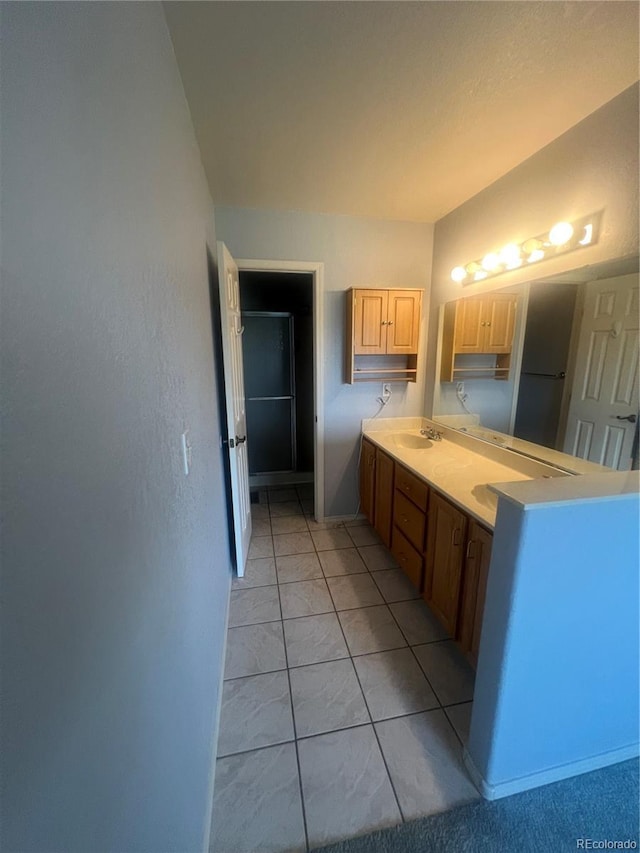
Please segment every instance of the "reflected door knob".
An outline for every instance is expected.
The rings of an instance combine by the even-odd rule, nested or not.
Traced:
[[[630,414],[626,416],[614,416],[619,420],[625,420],[630,422],[631,423],[636,423],[637,417],[635,414]]]

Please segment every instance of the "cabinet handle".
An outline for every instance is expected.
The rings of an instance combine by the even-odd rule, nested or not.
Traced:
[[[481,321],[480,325],[483,327],[486,326],[486,322],[485,321]]]
[[[387,325],[387,321],[383,321],[382,320],[381,325],[385,326],[383,325]]]
[[[467,559],[475,559],[475,548],[472,546],[475,546],[475,540],[469,540],[466,551],[466,555]]]
[[[460,545],[460,534],[461,532],[459,528],[455,528],[452,532],[451,544],[456,547]]]
[[[392,321],[388,321],[388,325],[392,325],[395,323]]]
[[[403,516],[401,520],[402,520],[403,523],[407,524],[408,522],[408,518],[405,516]]]
[[[491,322],[490,321],[486,323],[486,326],[489,327],[491,326]]]

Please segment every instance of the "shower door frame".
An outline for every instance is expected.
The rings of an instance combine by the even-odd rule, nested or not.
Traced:
[[[323,362],[323,324],[324,264],[320,262],[291,261],[256,259],[238,259],[236,263],[240,272],[308,273],[312,275],[313,298],[313,362],[314,384],[314,514],[316,521],[322,522],[325,518],[324,505],[324,482],[325,478],[324,461],[324,415],[323,400],[324,388],[322,368]]]
[[[263,475],[275,473],[290,473],[296,471],[297,461],[297,424],[296,401],[297,397],[296,390],[295,362],[294,351],[294,317],[291,312],[252,310],[240,313],[243,317],[288,318],[290,351],[289,358],[289,381],[292,394],[286,397],[246,397],[246,402],[265,400],[278,400],[289,399],[291,408],[290,419],[290,434],[292,467],[288,469],[278,469],[274,471],[255,471],[250,473],[258,475]],[[245,372],[248,359],[244,358]],[[246,393],[246,381],[245,383],[245,395]]]

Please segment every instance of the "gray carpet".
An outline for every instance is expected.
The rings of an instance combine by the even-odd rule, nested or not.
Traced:
[[[633,760],[492,802],[480,800],[441,814],[409,822],[398,827],[323,847],[323,853],[513,853],[549,853],[579,849],[577,839],[588,838],[594,841],[633,841],[632,850],[639,848],[639,763]]]

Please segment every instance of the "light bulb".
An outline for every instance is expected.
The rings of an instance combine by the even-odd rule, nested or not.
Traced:
[[[580,245],[587,245],[592,242],[593,236],[593,224],[587,224],[584,228],[584,235],[582,239],[578,241]]]
[[[480,270],[476,272],[474,276],[474,280],[478,281],[486,278],[488,274],[485,270]]]
[[[538,248],[533,250],[527,259],[529,263],[536,262],[544,258],[544,251]]]
[[[552,227],[549,232],[549,239],[552,244],[556,246],[563,246],[570,240],[573,235],[573,228],[571,224],[566,222],[559,222]]]
[[[485,255],[482,261],[482,266],[487,272],[491,272],[495,270],[500,264],[500,260],[499,256],[495,253],[489,253]]]
[[[535,238],[530,238],[523,244],[522,249],[525,254],[529,255],[542,247],[542,243],[539,239]]]
[[[472,275],[481,269],[481,265],[477,261],[473,261],[466,265],[466,272],[471,275]]]
[[[451,272],[451,279],[456,282],[461,282],[467,277],[467,272],[464,267],[460,266],[456,266]]]
[[[520,248],[516,243],[511,243],[501,248],[499,255],[500,262],[509,268],[513,268],[520,265],[521,261],[520,254]]]

